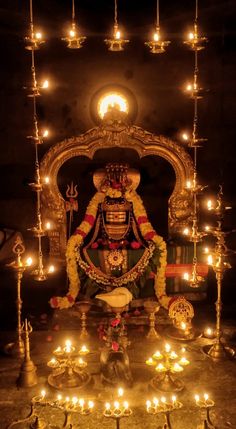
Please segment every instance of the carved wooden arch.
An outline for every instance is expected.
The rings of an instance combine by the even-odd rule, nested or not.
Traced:
[[[192,212],[193,202],[191,194],[185,189],[187,180],[191,180],[193,176],[193,162],[191,157],[181,145],[165,137],[152,134],[135,125],[129,126],[123,125],[117,122],[112,124],[99,126],[90,130],[79,136],[70,138],[63,141],[50,148],[43,158],[40,167],[41,177],[50,176],[50,184],[43,186],[42,197],[42,214],[44,218],[49,218],[52,222],[54,226],[53,230],[49,231],[50,249],[50,256],[65,259],[66,241],[66,219],[65,202],[59,190],[57,183],[57,179],[58,171],[65,162],[74,157],[81,156],[86,156],[92,160],[97,150],[115,147],[119,147],[133,149],[137,152],[140,158],[149,155],[153,155],[161,157],[168,161],[173,167],[176,177],[176,183],[172,194],[169,199],[168,208],[168,218],[169,234],[172,235],[180,232],[184,226],[190,219]]]

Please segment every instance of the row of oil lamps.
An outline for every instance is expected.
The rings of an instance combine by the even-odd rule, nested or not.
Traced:
[[[47,399],[45,390],[42,390],[39,396],[32,397],[31,404],[32,410],[36,406],[47,406],[59,409],[65,414],[65,420],[62,428],[71,427],[71,415],[76,413],[83,416],[88,416],[93,412],[95,404],[92,400],[87,400],[75,396],[71,397],[68,396],[64,397],[59,393],[54,401]],[[165,417],[165,422],[162,428],[168,429],[172,428],[170,417],[171,413],[182,408],[183,404],[178,400],[176,396],[172,395],[169,399],[164,396],[160,398],[155,397],[151,400],[146,400],[146,412],[150,415],[158,415],[163,414]],[[116,429],[120,429],[120,419],[131,416],[133,412],[127,400],[124,400],[124,388],[118,388],[114,402],[105,402],[103,410],[103,417],[114,419],[116,423]],[[203,418],[203,427],[214,429],[215,427],[211,420],[210,413],[210,409],[215,405],[213,400],[209,398],[209,394],[205,393],[201,396],[196,394],[195,399],[196,406],[201,409],[205,410],[206,414]],[[30,418],[36,417],[35,422],[31,424],[31,428],[39,427],[43,428],[47,427],[45,421],[33,410]]]
[[[103,40],[108,46],[109,51],[123,51],[125,44],[129,43],[129,39],[124,39],[117,23],[115,23],[113,29],[113,33],[111,38]],[[165,48],[170,44],[170,41],[163,40],[162,35],[161,37],[160,27],[157,25],[151,39],[144,44],[150,48],[150,52],[156,54],[165,52]],[[73,22],[70,29],[68,31],[68,35],[61,40],[67,41],[67,47],[71,49],[77,49],[81,48],[86,37],[81,35],[78,28],[74,22]],[[204,45],[208,38],[198,35],[198,29],[194,26],[194,30],[188,33],[187,38],[184,42],[187,46],[193,50],[200,50],[204,49]],[[26,37],[25,39],[27,43],[26,49],[31,50],[35,50],[39,49],[40,45],[46,41],[43,38],[43,34],[39,31],[31,32],[30,36]]]

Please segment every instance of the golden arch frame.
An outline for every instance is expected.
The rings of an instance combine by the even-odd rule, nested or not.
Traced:
[[[148,155],[153,155],[161,157],[168,161],[172,166],[174,170],[176,178],[176,183],[168,203],[168,221],[169,235],[172,236],[181,232],[184,226],[191,221],[193,210],[193,197],[190,191],[186,189],[186,182],[193,179],[194,168],[192,159],[183,146],[163,136],[157,136],[135,125],[129,126],[115,121],[93,128],[79,136],[70,138],[63,141],[50,148],[43,158],[40,165],[40,171],[41,177],[50,176],[50,183],[44,186],[42,192],[42,217],[51,219],[54,226],[53,230],[48,233],[50,245],[50,256],[56,258],[65,259],[66,241],[66,219],[65,202],[59,190],[57,183],[57,179],[58,171],[65,162],[74,157],[83,156],[93,159],[97,150],[115,147],[120,147],[130,149],[134,149],[141,158]]]

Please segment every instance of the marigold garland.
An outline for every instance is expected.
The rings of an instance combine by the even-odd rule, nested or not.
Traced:
[[[80,289],[80,281],[77,266],[77,261],[80,247],[82,246],[84,239],[91,230],[95,221],[99,204],[103,202],[106,196],[106,195],[113,196],[113,191],[109,188],[106,192],[106,194],[102,192],[97,192],[91,200],[87,208],[84,219],[76,230],[74,235],[68,240],[66,255],[67,265],[67,272],[70,283],[68,294],[64,297],[54,297],[49,301],[52,307],[61,309],[71,307],[75,301]],[[148,220],[147,214],[142,201],[138,194],[133,190],[129,189],[125,194],[126,199],[133,204],[133,210],[135,218],[139,226],[141,233],[145,240],[149,241],[154,243],[156,248],[160,251],[159,266],[155,274],[154,285],[154,290],[159,301],[163,307],[168,308],[169,303],[171,298],[166,295],[166,282],[165,278],[166,260],[167,253],[166,248],[166,244],[161,236],[157,235],[151,224]],[[127,277],[122,284],[126,284],[129,280],[127,280],[129,273],[127,273]],[[88,269],[87,265],[85,268]]]

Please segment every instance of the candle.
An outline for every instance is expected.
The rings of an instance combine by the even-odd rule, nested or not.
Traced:
[[[78,398],[76,397],[72,397],[72,403],[75,407],[76,406],[78,402]]]
[[[119,389],[118,387],[118,397],[122,397],[124,393],[124,389],[120,387]]]
[[[155,363],[152,358],[148,358],[150,359],[146,360],[146,364],[152,366],[150,365],[155,365]]]
[[[174,394],[172,397],[172,402],[175,407],[176,404],[176,397]]]
[[[43,400],[44,399],[46,395],[46,391],[45,390],[41,390],[41,400]]]
[[[128,409],[129,407],[129,405],[127,401],[123,401],[125,402],[123,404],[125,409]]]
[[[204,336],[208,338],[212,338],[214,335],[214,331],[210,328],[209,327],[205,329],[204,332]]]
[[[117,401],[115,401],[114,404],[114,408],[113,412],[114,416],[119,416],[121,414],[120,403]]]
[[[180,365],[185,366],[189,364],[190,363],[184,356],[180,359],[179,363]]]
[[[183,279],[187,281],[188,281],[190,276],[189,277],[189,273],[185,272],[183,275]]]
[[[207,202],[207,206],[208,210],[212,210],[213,208],[212,200],[208,200]]]
[[[162,359],[163,357],[163,355],[159,352],[161,351],[156,351],[153,356],[154,359]]]
[[[66,340],[65,345],[65,352],[67,353],[71,353],[72,349],[71,346],[72,344],[70,340]]]
[[[54,353],[58,354],[62,353],[62,350],[60,346],[58,346],[54,351]]]
[[[116,31],[115,36],[116,39],[119,40],[121,36],[121,35],[120,31]]]
[[[154,406],[157,407],[158,407],[159,403],[159,401],[155,396],[153,399]]]
[[[198,406],[200,398],[199,395],[195,395],[196,406],[197,404]]]
[[[171,346],[170,345],[166,343],[165,346],[165,350],[168,354],[170,352],[171,348]]]
[[[178,358],[178,355],[173,351],[171,351],[170,355],[170,359],[174,359]]]
[[[207,260],[207,264],[209,265],[213,265],[213,256],[212,255],[208,255]]]
[[[81,358],[80,357],[77,361],[77,365],[81,368],[85,368],[87,365],[87,363]]]
[[[148,400],[147,399],[146,403],[147,410],[148,412],[151,406],[151,402],[152,401]]]
[[[181,323],[181,328],[182,330],[186,330],[186,325],[187,327],[186,323],[182,322]]]
[[[161,363],[160,363],[156,366],[155,370],[156,368],[156,371],[160,372],[164,372],[167,371],[167,370],[163,364]]]
[[[189,228],[185,227],[187,228],[184,228],[183,233],[185,235],[189,235]]]
[[[175,363],[172,369],[173,372],[179,372],[183,371],[183,368],[177,363]]]
[[[55,272],[55,266],[54,265],[50,265],[48,269],[48,273],[50,274]]]
[[[79,354],[84,355],[89,353],[89,349],[85,346],[87,345],[83,345],[79,351]]]
[[[104,411],[105,416],[110,416],[112,414],[111,411],[111,404],[107,402],[106,404],[105,402],[105,413]]]
[[[79,404],[82,409],[83,409],[84,405],[85,402],[83,398],[80,398],[79,400]]]
[[[129,408],[129,403],[126,401],[123,402],[124,411],[124,415],[128,416],[129,415],[131,414],[131,410]]]
[[[27,266],[31,266],[33,262],[33,261],[32,257],[29,256],[26,260],[26,264]]]
[[[94,406],[94,402],[90,400],[89,402],[88,400],[88,407],[90,411]]]

